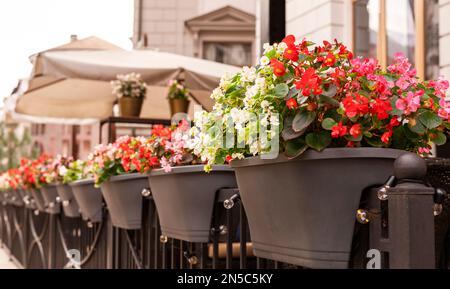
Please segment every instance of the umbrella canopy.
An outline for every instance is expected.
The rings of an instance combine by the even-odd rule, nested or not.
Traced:
[[[200,104],[207,110],[212,107],[212,101],[209,96],[211,92],[218,84],[220,77],[227,72],[234,73],[238,71],[237,67],[227,65],[205,60],[168,53],[147,50],[127,51],[123,50],[96,38],[91,38],[78,41],[42,52],[32,56],[33,70],[30,78],[21,82],[11,98],[14,113],[16,117],[31,121],[82,124],[96,121],[111,116],[113,104],[116,100],[116,96],[112,94],[110,83],[119,74],[134,72],[141,74],[142,78],[149,86],[147,90],[147,96],[142,109],[141,117],[163,119],[170,119],[169,105],[166,98],[168,88],[166,87],[169,80],[179,78],[183,79],[187,88],[191,90],[194,100],[191,104],[190,112],[194,103]]]

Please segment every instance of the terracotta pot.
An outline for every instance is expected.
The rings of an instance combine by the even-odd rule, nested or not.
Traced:
[[[66,216],[72,218],[76,218],[80,216],[79,209],[78,205],[73,195],[72,189],[69,185],[59,184],[56,186],[57,192],[61,200],[62,204],[63,211]]]
[[[119,99],[120,115],[123,117],[139,117],[140,115],[141,110],[143,102],[143,100],[144,99],[140,98],[123,97]]]
[[[209,173],[205,173],[203,169],[204,165],[195,165],[193,166],[182,166],[173,168],[170,173],[165,173],[163,169],[153,170],[149,175],[149,180],[150,188],[159,216],[162,234],[172,238],[193,242],[208,242],[210,234],[214,206],[218,190],[224,188],[236,188],[236,182],[234,171],[228,166],[214,166],[213,171]]]
[[[169,99],[170,110],[171,112],[171,116],[175,115],[177,113],[187,113],[189,108],[189,105],[190,101],[186,99]]]
[[[102,221],[102,211],[103,205],[102,194],[100,189],[94,187],[94,179],[87,179],[73,182],[69,184],[72,189],[73,195],[79,207],[82,216],[84,220],[89,221],[94,223]]]
[[[393,174],[394,159],[407,152],[398,150],[373,148],[333,148],[318,152],[309,150],[296,159],[290,160],[282,156],[272,160],[264,160],[257,157],[234,161],[230,164],[235,170],[241,197],[247,214],[255,256],[313,268],[348,268],[355,222],[355,213],[358,208],[363,190],[368,187],[383,184],[389,176]]]
[[[124,229],[140,229],[142,221],[142,204],[143,202],[141,194],[142,190],[148,187],[148,181],[147,176],[137,173],[127,174],[112,177],[101,185],[101,190],[111,217],[112,224],[117,227]]]
[[[60,207],[61,209],[60,203],[57,198],[58,198],[58,194],[57,192],[56,185],[48,185],[41,188],[42,195],[44,202],[45,207],[47,212],[50,214],[59,214],[60,212]]]

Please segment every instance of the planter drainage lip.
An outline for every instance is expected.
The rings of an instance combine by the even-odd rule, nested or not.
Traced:
[[[82,179],[84,180],[80,180],[69,183],[68,185],[73,186],[78,186],[91,184],[94,185],[95,183],[94,179]]]
[[[147,178],[147,175],[146,175],[139,173],[130,173],[128,174],[123,174],[111,177],[108,181],[109,182],[119,182],[125,180],[139,179],[143,178]]]
[[[305,153],[298,157],[293,159],[290,159],[281,153],[277,158],[271,159],[263,159],[259,156],[246,158],[241,160],[234,160],[230,163],[232,168],[261,165],[268,165],[272,164],[296,161],[316,160],[337,159],[364,159],[377,158],[394,159],[404,154],[411,153],[407,151],[395,149],[385,148],[363,147],[359,148],[329,148],[319,152],[309,148]]]
[[[207,243],[210,239],[210,230],[196,230],[188,229],[170,228],[165,226],[163,229],[164,230],[163,234],[172,238],[188,242],[195,243]]]
[[[330,269],[348,269],[348,264],[351,252],[321,252],[319,257],[316,252],[310,252],[315,255],[310,255],[308,250],[294,250],[287,248],[269,245],[253,241],[253,245],[257,245],[258,249],[254,249],[255,255],[261,258],[263,258],[291,264],[294,264],[313,269],[321,269],[325,268]],[[281,253],[275,253],[274,248]]]
[[[173,174],[192,173],[196,173],[204,171],[204,165],[188,165],[186,166],[181,166],[173,167],[171,171],[169,172],[165,172],[164,169],[156,169],[152,170],[149,174],[151,176],[156,176]],[[226,171],[226,172],[230,171],[234,171],[234,169],[227,165],[214,165],[211,172],[217,172]],[[206,171],[205,174],[207,174]]]

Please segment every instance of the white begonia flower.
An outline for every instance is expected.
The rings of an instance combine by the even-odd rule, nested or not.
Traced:
[[[211,98],[216,100],[224,96],[224,94],[222,90],[223,89],[217,88],[215,88],[212,93],[211,96]]]
[[[257,86],[260,90],[264,91],[266,87],[266,81],[264,77],[260,77],[256,78],[255,82],[255,86]]]
[[[255,85],[253,86],[248,87],[245,94],[246,98],[252,98],[256,96],[259,92],[259,87]]]
[[[64,176],[66,175],[68,170],[67,169],[65,166],[61,166],[61,168],[60,166],[58,172],[60,176]]]
[[[241,81],[246,82],[252,82],[255,80],[256,76],[256,69],[253,67],[249,68],[251,67],[244,66],[242,72],[241,77]]]
[[[264,53],[265,54],[272,50],[273,50],[274,47],[268,43],[264,43],[263,45]]]
[[[262,56],[259,63],[260,63],[261,66],[268,66],[270,62],[270,59],[266,56]]]
[[[284,53],[285,49],[287,48],[287,44],[283,42],[282,42],[278,44],[277,48],[277,52],[280,53]]]
[[[261,103],[261,107],[264,109],[268,108],[270,104],[267,100],[263,100]]]

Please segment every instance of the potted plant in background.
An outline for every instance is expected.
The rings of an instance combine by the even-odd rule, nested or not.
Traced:
[[[159,165],[158,159],[152,156],[152,147],[146,144],[146,139],[143,137],[133,137],[125,136],[118,139],[112,144],[97,146],[94,152],[90,157],[93,162],[93,172],[96,186],[101,188],[102,193],[110,213],[112,222],[114,226],[125,229],[140,229],[142,220],[142,197],[141,193],[143,189],[148,187],[148,183],[147,176],[143,174],[153,167]]]
[[[113,89],[113,92],[118,98],[121,116],[126,117],[139,117],[141,111],[142,105],[146,95],[147,87],[145,83],[141,78],[140,74],[134,73],[125,74],[117,75],[117,79],[111,82],[111,85]]]
[[[363,190],[370,186],[382,184],[392,173],[392,164],[396,158],[407,151],[428,155],[432,144],[441,145],[445,143],[450,114],[450,104],[444,100],[448,82],[443,80],[421,82],[407,59],[398,54],[393,64],[383,71],[376,60],[357,58],[342,44],[337,42],[315,46],[309,41],[297,42],[293,36],[288,36],[279,44],[267,45],[258,67],[245,67],[240,73],[222,78],[220,87],[212,93],[216,103],[213,112],[198,114],[196,120],[199,140],[195,150],[208,160],[206,168],[227,158],[234,159],[231,164],[235,170],[239,189],[247,215],[256,256],[268,258],[309,267],[347,268],[349,261],[355,218]],[[224,148],[222,131],[237,130],[239,147]],[[267,159],[272,152],[270,143],[279,145],[280,156]],[[261,127],[267,127],[268,139],[258,138]],[[229,118],[233,121],[218,125],[224,130],[213,130],[219,120]]]
[[[167,99],[168,97],[170,107],[171,115],[172,116],[178,113],[187,113],[188,111],[190,101],[189,100],[189,90],[184,86],[182,81],[174,80],[170,80],[168,84],[169,86],[168,94]]]
[[[69,184],[72,190],[73,195],[78,205],[83,219],[93,223],[100,222],[102,219],[102,213],[103,203],[101,190],[93,185],[95,184],[92,169],[92,162],[90,161],[75,160],[69,163],[65,170],[60,170],[60,173],[63,177],[63,182]]]

